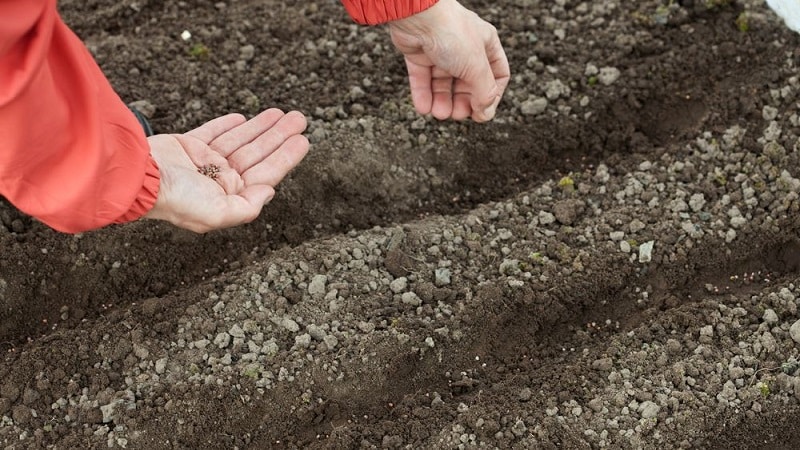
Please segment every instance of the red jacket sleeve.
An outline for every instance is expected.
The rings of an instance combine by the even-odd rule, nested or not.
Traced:
[[[149,152],[149,146],[140,125],[112,88],[79,38],[63,22],[56,11],[56,0],[2,0],[0,4],[0,193],[22,211],[63,232],[78,232],[137,219],[154,206],[159,186],[159,171]]]
[[[343,4],[353,20],[361,24],[375,25],[385,23],[391,21],[405,18],[423,11],[436,4],[438,0],[342,0]]]

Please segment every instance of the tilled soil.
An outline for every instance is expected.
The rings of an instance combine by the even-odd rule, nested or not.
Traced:
[[[250,0],[215,2],[66,0],[59,3],[64,18],[85,41],[121,95],[150,116],[157,132],[180,132],[231,110],[251,114],[271,105],[308,114],[313,150],[254,224],[201,236],[148,220],[75,236],[58,234],[0,202],[0,442],[7,448],[667,448],[797,448],[800,444],[800,312],[800,204],[800,37],[788,31],[761,2],[698,1],[692,2],[464,1],[499,28],[514,74],[498,118],[488,125],[442,122],[417,116],[409,103],[403,65],[382,29],[353,26],[337,2]]]

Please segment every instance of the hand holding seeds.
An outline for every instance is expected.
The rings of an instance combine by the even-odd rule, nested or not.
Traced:
[[[510,72],[508,60],[496,30],[493,26],[459,4],[457,0],[441,0],[427,10],[407,18],[390,22],[389,27],[393,43],[405,57],[409,78],[412,100],[419,114],[431,114],[438,119],[462,120],[470,117],[477,122],[484,122],[492,119],[510,78]]]
[[[284,113],[276,109],[270,109],[249,120],[238,114],[231,114],[214,119],[185,134],[158,135],[148,138],[153,156],[159,167],[161,175],[160,189],[155,207],[144,217],[169,221],[179,227],[200,233],[250,222],[258,216],[263,206],[271,200],[275,193],[274,188],[302,159],[308,151],[308,140],[301,134],[306,128],[306,118],[299,112]]]

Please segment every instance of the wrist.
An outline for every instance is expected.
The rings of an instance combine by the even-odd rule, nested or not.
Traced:
[[[443,0],[341,0],[353,20],[364,25],[376,25],[404,19],[418,14],[424,12]]]
[[[429,35],[449,21],[450,21],[455,10],[461,6],[457,0],[439,0],[436,4],[416,14],[403,18],[391,21],[388,24],[390,29],[405,33],[411,35]]]

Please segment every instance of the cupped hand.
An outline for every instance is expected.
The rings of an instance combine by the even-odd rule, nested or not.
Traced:
[[[238,114],[231,114],[214,119],[185,134],[156,135],[148,138],[152,155],[159,167],[161,180],[158,197],[154,206],[144,217],[169,221],[179,227],[200,233],[234,226],[253,221],[275,194],[275,187],[305,156],[309,147],[308,141],[301,133],[306,129],[306,118],[299,112],[284,113],[277,109],[270,109],[249,120]]]
[[[404,54],[408,72],[413,103],[420,114],[431,114],[438,119],[449,119],[462,120],[470,117],[477,122],[492,120],[510,78],[510,71],[507,57],[494,27],[461,5],[455,0],[439,0],[436,4],[424,11],[408,18],[390,22],[389,26],[393,44]]]

